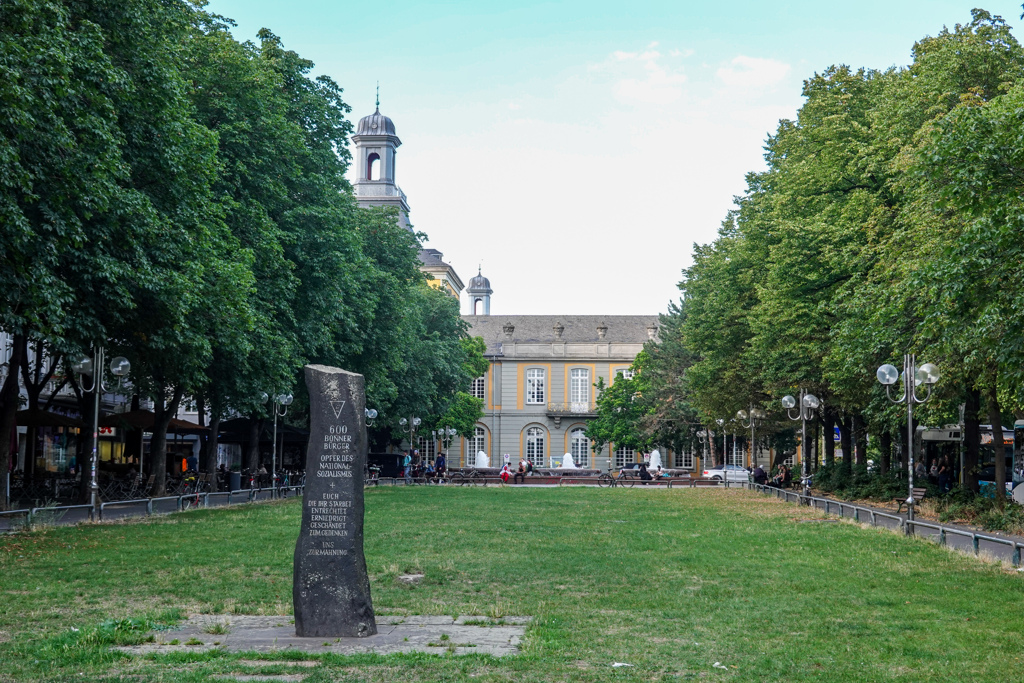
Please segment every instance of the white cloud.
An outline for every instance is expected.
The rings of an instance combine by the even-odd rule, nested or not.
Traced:
[[[620,102],[635,104],[667,104],[680,100],[683,95],[682,85],[687,81],[687,76],[679,69],[673,68],[663,63],[663,53],[656,49],[659,43],[653,41],[642,51],[629,52],[620,50],[614,51],[606,61],[591,68],[591,70],[611,72],[615,78],[611,88],[615,96]]]
[[[729,86],[746,87],[768,86],[778,84],[787,76],[791,69],[790,65],[776,60],[765,58],[757,58],[740,55],[731,60],[731,66],[722,66],[717,71],[717,76]]]

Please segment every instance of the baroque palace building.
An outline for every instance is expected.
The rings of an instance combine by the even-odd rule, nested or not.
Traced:
[[[631,449],[611,444],[595,454],[585,433],[587,422],[596,416],[596,387],[599,377],[608,385],[627,372],[646,341],[657,338],[658,318],[653,315],[616,316],[550,315],[490,315],[490,281],[479,272],[466,287],[472,313],[463,317],[470,327],[470,334],[485,339],[490,366],[487,373],[473,382],[471,393],[484,401],[484,416],[477,425],[473,437],[461,440],[461,465],[473,466],[478,450],[489,454],[491,464],[500,466],[502,454],[510,453],[514,464],[522,454],[538,467],[560,466],[565,453],[570,453],[577,467],[601,469],[636,462],[639,455]],[[680,461],[677,466],[695,466],[692,456],[687,463]],[[665,458],[665,466],[677,465]],[[451,465],[458,464],[451,452]]]
[[[484,414],[471,438],[457,438],[448,452],[451,466],[474,466],[477,451],[485,451],[493,466],[500,466],[502,455],[508,452],[515,463],[524,454],[539,467],[558,466],[567,452],[580,468],[620,467],[641,458],[634,450],[611,444],[595,455],[585,434],[586,424],[596,416],[596,382],[602,377],[606,385],[628,370],[645,343],[658,335],[657,315],[599,316],[491,315],[490,300],[493,293],[488,279],[479,270],[465,288],[471,314],[463,316],[471,335],[485,339],[490,366],[486,375],[473,381],[469,392],[484,401]],[[401,225],[410,229],[408,198],[396,182],[396,154],[401,143],[392,120],[379,112],[379,101],[375,112],[359,120],[352,138],[356,172],[353,188],[359,207],[396,207]],[[458,298],[465,286],[452,266],[444,261],[442,252],[424,248],[420,253],[421,270],[431,276],[430,284]],[[662,448],[664,466],[693,470],[701,465],[695,453],[674,455]],[[432,460],[437,444],[427,435],[419,434],[418,444],[422,453]]]

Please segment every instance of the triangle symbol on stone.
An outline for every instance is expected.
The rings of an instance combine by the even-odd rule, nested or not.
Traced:
[[[336,418],[340,419],[340,416],[345,405],[346,401],[330,401],[331,406],[334,412]]]

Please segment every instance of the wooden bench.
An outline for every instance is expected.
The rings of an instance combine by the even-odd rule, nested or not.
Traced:
[[[919,504],[926,494],[927,490],[926,488],[918,488],[913,488],[911,497],[915,506]],[[898,502],[897,515],[901,512],[902,507],[907,504],[907,499],[899,498],[893,498],[894,502]]]

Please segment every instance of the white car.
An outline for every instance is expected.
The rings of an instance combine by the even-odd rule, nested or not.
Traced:
[[[733,465],[729,465],[722,468],[713,468],[703,470],[703,477],[713,479],[720,481],[737,482],[749,482],[750,476],[747,470],[741,466]]]

